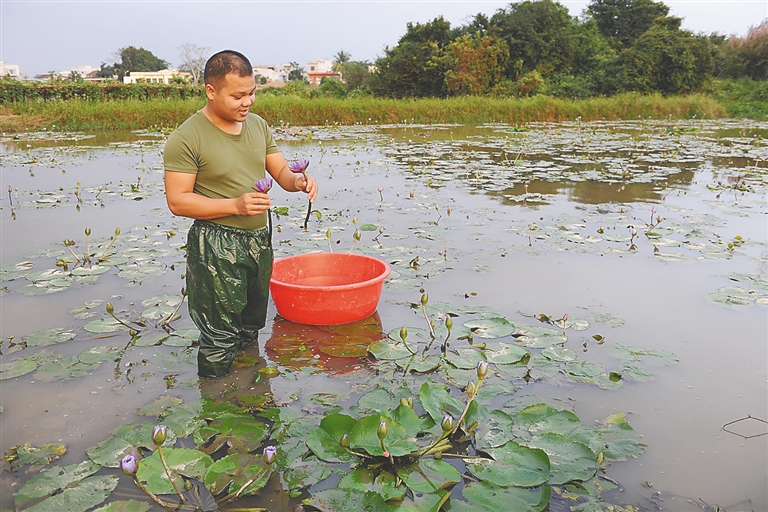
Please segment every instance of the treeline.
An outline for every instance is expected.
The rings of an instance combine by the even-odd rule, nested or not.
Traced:
[[[489,17],[479,13],[468,24],[453,28],[441,16],[425,24],[408,24],[405,35],[375,63],[376,69],[365,82],[365,88],[379,97],[443,97],[459,95],[493,95],[523,97],[535,94],[545,94],[557,97],[582,98],[626,92],[685,94],[702,90],[710,78],[747,78],[762,80],[768,79],[768,19],[750,30],[746,37],[727,37],[716,34],[694,34],[681,28],[681,19],[669,15],[669,6],[652,0],[592,0],[580,20],[571,16],[566,7],[553,0],[525,1],[510,4]]]
[[[106,101],[115,100],[143,100],[205,98],[205,92],[204,87],[184,84],[153,84],[145,83],[125,84],[113,81],[98,83],[81,80],[75,81],[64,80],[51,82],[18,81],[13,79],[1,79],[0,84],[0,104],[9,104],[29,101],[36,102],[41,101],[64,100]]]

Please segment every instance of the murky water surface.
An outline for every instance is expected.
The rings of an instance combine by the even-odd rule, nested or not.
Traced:
[[[181,301],[187,219],[173,217],[165,206],[162,181],[162,136],[140,133],[103,136],[57,133],[27,134],[0,139],[1,310],[0,450],[11,456],[13,447],[31,445],[25,454],[60,447],[51,464],[61,467],[87,460],[122,424],[156,423],[164,408],[211,398],[258,409],[273,403],[300,416],[318,416],[332,406],[348,407],[381,383],[378,366],[365,348],[406,324],[414,334],[428,327],[417,305],[423,288],[429,295],[429,313],[439,327],[449,312],[456,326],[473,319],[504,316],[517,330],[500,340],[528,346],[533,358],[526,369],[494,365],[490,382],[518,388],[492,400],[496,408],[519,396],[520,403],[536,403],[527,394],[574,412],[588,427],[621,410],[647,446],[643,455],[609,465],[599,481],[618,484],[603,499],[648,510],[768,510],[768,434],[768,379],[768,124],[717,121],[532,124],[524,129],[507,126],[409,126],[303,129],[279,135],[286,158],[308,157],[322,191],[306,233],[301,227],[306,207],[303,197],[273,190],[276,256],[353,248],[356,221],[362,237],[352,250],[382,258],[393,266],[376,315],[362,324],[334,329],[302,326],[281,320],[271,304],[267,328],[230,376],[212,384],[196,381],[194,330],[183,302],[171,329],[160,328]],[[14,508],[14,494],[41,466],[4,461],[0,478],[0,509]],[[259,496],[237,503],[286,511],[294,502],[275,477]],[[568,348],[591,374],[538,355],[547,347]],[[137,342],[104,312],[109,301],[120,319],[142,330]],[[71,240],[75,256],[114,254],[99,265],[77,265],[64,240]],[[109,501],[142,497],[124,476]],[[660,357],[627,362],[627,347]],[[426,379],[446,380],[442,372],[412,377],[414,390]],[[553,492],[552,510],[567,510],[572,504]],[[566,337],[553,341],[567,312]],[[337,485],[333,478],[309,489],[313,492]],[[454,337],[448,351],[468,346]],[[193,449],[197,441],[187,436],[180,445]],[[117,469],[104,468],[97,475],[117,475]],[[623,374],[620,382],[607,377],[610,371]],[[109,249],[116,227],[122,231]],[[451,356],[461,366],[461,351]]]

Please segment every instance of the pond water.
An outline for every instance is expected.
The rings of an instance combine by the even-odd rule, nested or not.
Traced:
[[[530,351],[530,361],[491,364],[485,406],[513,415],[526,405],[543,402],[574,413],[590,429],[620,410],[640,437],[642,454],[602,465],[586,488],[604,485],[602,501],[575,496],[573,487],[553,486],[551,510],[607,510],[606,503],[644,510],[768,510],[768,379],[768,124],[743,121],[642,121],[468,126],[439,125],[297,128],[277,134],[287,159],[306,157],[322,189],[307,231],[303,230],[305,198],[273,190],[275,257],[314,251],[354,251],[379,257],[392,265],[376,315],[358,324],[333,328],[303,326],[281,320],[272,305],[258,344],[247,349],[229,376],[217,382],[197,382],[193,326],[182,301],[176,319],[162,329],[181,301],[187,219],[172,217],[165,205],[162,181],[163,134],[141,133],[102,135],[45,132],[0,138],[0,271],[1,285],[0,448],[6,456],[0,476],[0,509],[27,508],[48,494],[22,501],[13,495],[43,469],[78,464],[90,458],[104,467],[95,474],[115,480],[117,462],[128,446],[114,431],[124,425],[166,422],[179,437],[176,448],[203,446],[217,458],[216,447],[228,439],[231,450],[260,451],[267,439],[291,459],[258,495],[239,499],[236,505],[288,510],[302,499],[336,486],[346,468],[331,476],[315,468],[298,477],[306,438],[325,412],[359,413],[381,387],[393,401],[426,383],[451,382],[451,394],[459,398],[480,352],[459,337],[473,332],[474,343],[488,342],[487,360],[510,345]],[[231,403],[251,412],[277,405],[289,418],[311,417],[310,428],[293,437],[284,430],[243,436],[220,431],[218,437],[198,438],[201,399]],[[407,325],[410,343],[424,350],[430,338],[419,300],[428,293],[427,315],[436,322],[437,347],[447,335],[444,320],[449,315],[455,326],[440,366],[421,360],[418,373],[391,352],[404,349],[397,333]],[[124,475],[105,503],[136,499],[149,502]],[[141,335],[135,338],[104,312],[106,303]],[[86,253],[111,256],[98,265],[75,264]],[[479,446],[490,438],[486,425],[478,426]],[[453,487],[452,502],[462,500],[463,483]]]

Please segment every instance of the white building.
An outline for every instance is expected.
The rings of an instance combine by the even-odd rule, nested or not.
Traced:
[[[4,78],[8,75],[15,79],[19,79],[21,77],[20,73],[20,69],[18,65],[7,64],[3,61],[0,61],[0,78]]]
[[[278,81],[286,82],[290,68],[290,63],[282,63],[278,65],[261,65],[253,66],[253,71],[258,83],[261,76],[265,78],[267,82]]]
[[[333,72],[333,62],[329,60],[325,59],[319,59],[315,61],[308,61],[305,70],[306,73],[311,74],[317,73],[318,74],[325,74]]]
[[[186,78],[191,77],[191,73],[187,72],[181,72],[177,70],[167,69],[153,72],[143,72],[133,71],[123,77],[123,81],[125,84],[138,83],[155,83],[170,84],[175,77],[181,77]]]

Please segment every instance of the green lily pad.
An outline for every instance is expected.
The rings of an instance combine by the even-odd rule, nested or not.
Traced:
[[[318,458],[327,462],[340,462],[350,459],[350,454],[341,446],[340,441],[344,434],[349,435],[356,422],[352,417],[341,414],[330,414],[322,419],[319,427],[312,431],[306,442],[307,446]]]
[[[147,512],[154,506],[150,503],[131,499],[133,500],[121,501],[116,501],[94,510],[93,512]]]
[[[530,352],[521,346],[509,343],[500,342],[496,345],[488,347],[484,350],[484,353],[486,360],[495,364],[513,364],[521,362],[525,358],[530,356]]]
[[[560,346],[550,346],[542,350],[541,354],[547,358],[553,361],[562,362],[572,362],[578,360],[578,356],[576,352],[568,348]]]
[[[182,399],[167,395],[163,395],[152,402],[141,408],[137,412],[137,414],[147,416],[157,416],[171,406],[182,404]]]
[[[553,485],[560,485],[574,481],[584,481],[595,475],[597,468],[596,460],[597,456],[588,446],[558,434],[547,433],[537,436],[526,442],[529,447],[541,449],[550,457],[550,472],[549,483]]]
[[[550,471],[550,463],[547,455],[543,450],[528,448],[513,441],[509,441],[503,445],[485,450],[493,459],[468,459],[467,468],[478,480],[488,481],[500,486],[514,485],[520,487],[532,487],[541,485],[548,480]]]
[[[374,456],[382,456],[383,450],[376,431],[383,420],[387,426],[387,434],[383,442],[391,456],[396,457],[407,455],[418,449],[418,444],[414,438],[409,436],[406,428],[394,419],[377,414],[359,419],[349,433],[350,448],[354,450],[361,449]]]
[[[456,419],[459,418],[464,409],[464,404],[460,401],[449,394],[443,386],[426,382],[421,387],[419,397],[422,405],[427,412],[436,424],[440,424],[445,414],[449,414]]]
[[[49,464],[63,455],[67,450],[67,445],[62,443],[60,444],[54,443],[42,445],[38,447],[25,443],[24,445],[13,447],[10,451],[10,455],[6,454],[5,460],[10,461],[12,469],[16,469],[25,465],[29,465],[35,467],[40,467]]]
[[[361,396],[358,402],[358,408],[362,411],[370,411],[372,410],[380,412],[395,408],[399,403],[385,388],[376,388]]]
[[[89,509],[101,503],[109,497],[118,484],[119,479],[118,475],[104,475],[100,476],[92,476],[70,484],[61,492],[25,510],[31,512],[49,512],[54,510],[58,512],[81,512]]]
[[[432,493],[439,490],[446,489],[458,483],[462,480],[461,475],[454,465],[444,461],[429,458],[425,459],[421,459],[415,464],[398,469],[398,477],[415,493]]]
[[[447,361],[457,368],[464,369],[472,369],[476,368],[479,362],[485,360],[484,351],[476,348],[468,347],[460,347],[460,348],[449,350],[445,356]]]
[[[395,342],[384,340],[379,340],[370,344],[367,349],[375,358],[382,360],[395,360],[409,357],[413,355],[403,344],[402,342]],[[410,349],[415,351],[415,346]]]
[[[514,421],[512,416],[501,410],[495,409],[489,412],[487,420],[478,424],[475,435],[476,444],[479,451],[504,445],[514,437],[513,430]]]
[[[468,321],[463,323],[464,327],[471,330],[475,337],[494,339],[492,338],[500,338],[511,335],[515,330],[515,325],[511,323],[503,317],[492,317]]]
[[[74,483],[76,483],[96,473],[102,467],[90,461],[84,461],[80,463],[58,468],[51,468],[47,471],[39,473],[34,476],[22,485],[14,495],[14,501],[17,507],[22,507],[27,502],[57,493],[62,491]]]
[[[265,486],[273,472],[275,464],[267,465],[262,457],[247,453],[235,453],[226,456],[214,462],[208,466],[204,479],[205,485],[209,488],[215,489],[217,493],[226,490],[228,494],[238,491],[253,478],[258,477],[240,495],[252,494]]]
[[[378,476],[374,476],[374,471],[367,469],[355,469],[342,477],[337,488],[344,489],[357,490],[363,492],[374,492],[380,495],[384,500],[397,499],[401,499],[405,496],[407,489],[406,485],[397,486],[397,479],[394,475],[386,471],[379,472]]]
[[[679,361],[675,355],[670,352],[664,350],[650,349],[640,349],[635,347],[619,344],[613,346],[613,355],[623,360],[634,361],[640,361],[653,366],[670,366],[675,364]]]
[[[548,507],[551,496],[551,487],[547,486],[531,489],[516,487],[501,487],[488,481],[480,481],[468,484],[462,491],[462,495],[466,501],[452,500],[451,505],[451,512],[476,512],[480,510],[491,511],[508,510],[518,512],[541,512]]]
[[[164,448],[163,453],[174,480],[179,489],[184,488],[184,482],[180,475],[190,479],[203,480],[209,467],[214,463],[209,455],[198,450],[183,448]],[[140,460],[137,475],[139,481],[143,483],[149,491],[155,494],[174,494],[175,490],[162,464],[157,450],[151,455]]]
[[[85,330],[94,333],[105,333],[114,332],[121,328],[121,324],[116,319],[111,316],[105,316],[103,318],[89,322],[82,328]]]
[[[419,354],[406,359],[399,359],[395,362],[399,367],[404,369],[411,373],[428,373],[440,367],[442,361],[442,357],[436,354],[427,355]]]
[[[282,474],[285,482],[289,490],[300,490],[314,485],[329,477],[332,473],[331,469],[325,462],[317,460],[303,461],[299,460],[294,461]]]
[[[167,426],[168,429],[176,436],[180,438],[185,438],[190,436],[198,429],[207,425],[206,421],[199,417],[200,413],[200,409],[197,404],[179,404],[166,408],[161,415],[159,421]]]
[[[112,437],[98,444],[95,448],[88,450],[87,454],[92,461],[102,466],[114,468],[119,467],[119,461],[133,450],[141,448],[149,451],[155,449],[151,436],[155,425],[148,423],[132,424],[123,425],[113,430]],[[172,432],[168,432],[164,445],[170,447],[175,443],[176,437]]]
[[[302,500],[303,504],[314,507],[323,512],[337,512],[340,510],[350,510],[372,512],[389,512],[390,510],[388,506],[380,495],[372,491],[364,492],[358,490],[348,489],[327,489],[313,493],[309,498]]]
[[[626,421],[624,412],[618,412],[611,415],[603,421],[604,427],[598,429],[606,441],[606,447],[603,451],[605,457],[610,460],[622,461],[630,457],[636,458],[645,451],[645,444],[640,441],[640,437]]]
[[[621,386],[621,380],[615,381],[610,378],[605,372],[603,366],[599,363],[588,361],[577,361],[573,362],[565,363],[564,370],[566,376],[571,380],[596,385],[602,389],[616,389]]]
[[[194,434],[194,440],[205,453],[212,453],[226,444],[235,452],[246,452],[256,450],[266,436],[268,428],[264,423],[255,419],[251,415],[237,414],[223,414],[207,426],[196,430]]]
[[[21,339],[29,346],[36,346],[40,347],[69,341],[75,338],[76,334],[73,330],[64,328],[51,328],[37,331]]]
[[[519,326],[514,333],[516,337],[515,341],[523,346],[531,348],[544,348],[555,345],[560,345],[566,342],[567,338],[562,331],[546,327],[532,326]]]
[[[17,377],[31,372],[37,369],[39,363],[35,359],[27,358],[22,358],[0,364],[0,380],[3,380]]]
[[[624,319],[608,314],[593,312],[591,315],[593,321],[604,324],[610,327],[619,327],[625,323]]]

